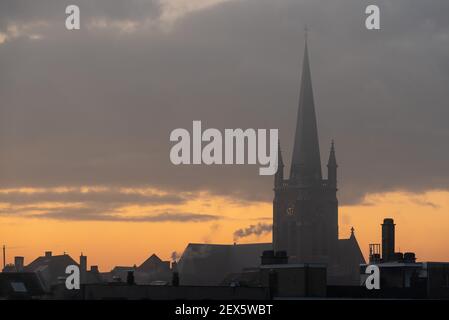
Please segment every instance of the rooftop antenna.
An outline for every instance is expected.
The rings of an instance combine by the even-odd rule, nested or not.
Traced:
[[[6,245],[3,245],[2,250],[3,248],[3,269],[5,269],[6,265]]]

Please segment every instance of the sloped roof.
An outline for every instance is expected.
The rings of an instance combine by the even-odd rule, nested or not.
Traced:
[[[65,268],[68,265],[78,265],[78,263],[68,255],[66,254],[62,254],[64,255],[53,255],[48,257],[46,256],[41,256],[37,258],[24,268],[28,271],[33,271],[37,269],[42,266],[50,266],[54,268],[63,267]]]
[[[0,273],[0,297],[18,298],[21,297],[31,298],[32,297],[44,295],[44,289],[36,274],[31,272],[9,272],[7,273]]]
[[[272,243],[240,244],[209,244],[191,243],[186,248],[178,264],[178,268],[181,279],[181,283],[186,284],[217,284],[221,282],[227,274],[239,272],[244,268],[256,267],[260,265],[260,258],[263,251],[272,249]]]
[[[344,264],[352,264],[356,260],[359,264],[363,264],[366,262],[357,240],[354,234],[352,233],[349,239],[339,239],[338,244],[339,242],[339,250],[341,262]]]
[[[111,271],[112,273],[117,272],[124,272],[131,271],[135,270],[135,267],[133,266],[115,266]]]
[[[68,265],[75,265],[79,266],[79,264],[67,254],[62,255],[42,256],[37,258],[28,265],[24,267],[24,272],[33,272],[38,273],[42,280],[44,281],[47,288],[52,285],[58,283],[58,277],[66,277],[65,270]]]
[[[137,269],[139,271],[148,272],[157,271],[161,269],[166,269],[170,267],[170,263],[167,261],[162,261],[156,254],[152,254],[149,258],[144,261]]]

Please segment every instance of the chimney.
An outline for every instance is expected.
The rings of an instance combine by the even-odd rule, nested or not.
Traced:
[[[14,259],[14,264],[17,272],[22,272],[24,268],[24,257],[20,256],[16,256]]]
[[[403,259],[405,263],[416,263],[416,258],[415,253],[411,252],[405,252],[403,256]]]
[[[87,256],[84,256],[81,252],[80,259],[80,270],[83,272],[87,271]]]
[[[52,252],[50,251],[46,251],[45,253],[45,257],[50,258],[48,257],[52,257]]]
[[[275,254],[275,258],[276,264],[288,264],[288,259],[287,252],[282,250],[283,251],[277,251]]]
[[[128,271],[127,274],[127,284],[130,285],[135,285],[134,271]]]
[[[90,271],[93,273],[99,273],[99,267],[96,265],[92,265]]]
[[[84,256],[83,253],[81,253],[79,262],[80,270],[80,280],[82,284],[86,283],[87,265],[87,256]]]
[[[379,244],[369,244],[369,263],[371,264],[375,264],[380,263],[381,259],[381,253],[380,255],[381,249],[381,245]]]
[[[394,255],[395,251],[395,227],[394,220],[391,218],[385,218],[383,223],[382,226],[382,258],[383,262],[393,261],[395,259]]]
[[[264,250],[261,257],[261,265],[270,265],[275,264],[275,254],[273,250]]]

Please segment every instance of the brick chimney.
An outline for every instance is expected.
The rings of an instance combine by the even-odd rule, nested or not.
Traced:
[[[14,264],[17,272],[22,272],[24,268],[24,257],[20,256],[16,256],[15,258],[14,256]]]

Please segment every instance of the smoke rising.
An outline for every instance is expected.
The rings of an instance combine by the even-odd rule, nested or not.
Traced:
[[[220,228],[221,227],[220,224],[216,223],[215,223],[211,225],[209,230],[207,234],[203,236],[202,241],[207,244],[211,243],[212,238],[215,234]]]
[[[181,256],[181,254],[175,251],[173,251],[171,255],[171,258],[172,262],[177,262]]]
[[[242,238],[254,235],[258,237],[262,235],[263,234],[268,233],[272,231],[272,224],[260,223],[256,224],[258,225],[251,225],[248,227],[243,229],[239,229],[234,232],[233,237],[234,241],[236,241]]]

